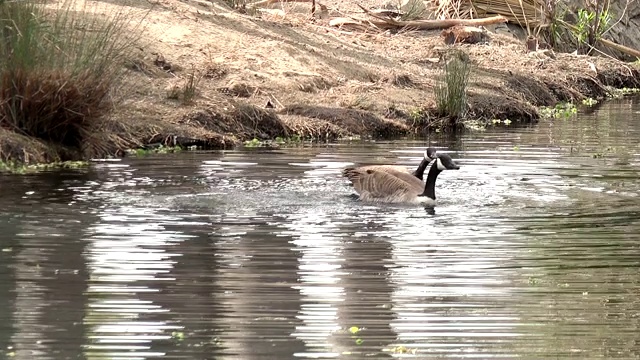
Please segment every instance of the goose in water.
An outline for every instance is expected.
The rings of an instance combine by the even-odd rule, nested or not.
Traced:
[[[415,170],[411,172],[410,170],[403,166],[397,165],[368,165],[362,166],[357,168],[358,171],[365,171],[372,170],[388,172],[392,173],[400,171],[412,175],[421,180],[423,180],[423,175],[425,170],[430,162],[436,158],[436,149],[432,147],[428,147],[425,151],[423,155],[423,159]]]
[[[435,185],[437,177],[443,170],[458,170],[459,167],[448,154],[436,154],[434,159],[428,165],[426,170],[427,176],[426,183],[408,172],[387,168],[383,170],[363,167],[357,168],[349,167],[344,169],[342,174],[350,180],[361,201],[389,203],[418,203],[428,205],[435,205],[436,198],[435,191]]]

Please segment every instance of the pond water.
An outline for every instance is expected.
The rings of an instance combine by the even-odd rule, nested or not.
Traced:
[[[0,178],[0,359],[187,359],[466,358],[640,358],[640,201],[638,197],[640,165],[640,98],[606,103],[596,111],[575,118],[546,121],[528,128],[488,130],[455,138],[439,136],[430,139],[328,144],[315,147],[273,150],[251,149],[152,156],[96,163],[92,169]],[[459,171],[443,171],[437,182],[438,203],[433,214],[418,206],[365,204],[356,201],[340,170],[351,163],[393,163],[416,167],[427,142],[450,155],[462,166]]]

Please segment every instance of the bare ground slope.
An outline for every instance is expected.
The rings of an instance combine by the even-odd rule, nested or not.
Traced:
[[[187,1],[161,0],[151,3],[145,0],[132,0],[129,5],[140,17],[146,14],[145,31],[127,77],[129,88],[123,87],[124,101],[97,132],[109,140],[104,152],[117,154],[124,149],[154,143],[230,147],[245,139],[284,137],[295,134],[325,139],[351,135],[382,136],[420,132],[430,127],[446,125],[428,115],[435,105],[433,88],[447,49],[454,47],[466,51],[474,65],[472,82],[469,90],[471,117],[488,120],[496,118],[525,122],[537,120],[537,106],[548,105],[561,101],[604,97],[607,87],[636,87],[639,83],[639,71],[631,65],[611,59],[564,54],[526,53],[524,44],[513,37],[491,33],[488,44],[445,46],[439,31],[361,34],[328,27],[328,16],[343,16],[345,11],[357,11],[356,3],[322,2],[328,6],[328,14],[312,22],[308,14],[309,4],[284,5],[284,14],[262,13],[259,17],[240,14],[215,3],[198,0]],[[194,71],[197,75],[196,95],[192,103],[181,102],[185,85]],[[46,151],[41,150],[30,157],[51,159]],[[18,150],[14,157],[24,159]],[[265,109],[268,100],[274,107]]]

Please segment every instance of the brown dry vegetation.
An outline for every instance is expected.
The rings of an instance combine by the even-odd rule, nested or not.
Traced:
[[[470,118],[489,120],[496,118],[528,123],[538,118],[537,106],[552,105],[557,102],[606,97],[606,87],[638,87],[639,70],[630,64],[606,58],[543,52],[527,53],[523,42],[507,35],[490,33],[488,44],[445,46],[439,31],[363,33],[342,31],[329,27],[327,15],[310,22],[309,4],[280,4],[285,13],[263,13],[258,16],[240,14],[220,4],[202,0],[183,1],[173,0],[131,0],[130,5],[141,17],[146,14],[145,31],[128,66],[126,83],[113,95],[124,99],[90,136],[100,138],[102,146],[76,151],[0,129],[0,150],[17,160],[38,161],[119,154],[124,150],[154,143],[206,146],[212,148],[230,147],[250,138],[265,139],[298,135],[323,139],[355,135],[365,136],[384,136],[412,134],[447,125],[445,120],[434,117],[434,81],[450,48],[465,50],[474,66],[469,92]],[[340,3],[325,1],[331,16],[344,16],[345,11],[358,11],[356,3],[367,7],[381,4],[361,2]],[[268,100],[275,108],[264,108]]]

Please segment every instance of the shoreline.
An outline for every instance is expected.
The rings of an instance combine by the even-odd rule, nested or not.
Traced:
[[[37,144],[40,151],[60,151],[56,156],[62,153],[67,154],[67,158],[57,158],[53,161],[35,162],[26,163],[12,159],[0,161],[0,174],[4,173],[23,174],[60,169],[81,169],[95,162],[102,162],[120,158],[142,156],[153,154],[164,154],[195,150],[226,150],[240,147],[251,148],[263,148],[272,149],[321,144],[328,141],[340,142],[345,141],[388,140],[407,137],[421,139],[428,133],[421,134],[416,132],[416,128],[409,127],[409,131],[381,136],[373,136],[369,133],[362,135],[358,134],[341,137],[317,138],[313,139],[303,138],[295,133],[288,133],[289,137],[284,136],[266,137],[260,139],[251,136],[239,137],[233,135],[227,136],[222,135],[212,139],[221,142],[210,145],[211,138],[191,138],[172,135],[159,142],[144,142],[141,146],[117,150],[117,154],[103,158],[89,158],[72,149],[62,149],[56,145],[48,148],[46,144],[39,144],[37,139],[29,139],[33,144]],[[542,117],[555,118],[561,121],[576,114],[578,108],[587,109],[593,111],[610,101],[630,96],[640,96],[640,88],[624,88],[617,91],[618,96],[605,98],[599,101],[592,98],[586,98],[582,105],[577,106],[571,103],[558,102],[555,106],[538,108],[535,110],[542,114],[540,118],[527,122],[517,122],[514,126],[511,120],[478,121],[473,119],[469,119],[468,131],[483,131],[488,128],[500,127],[504,129],[531,125],[537,123]],[[11,138],[13,134],[9,134],[5,139]]]

